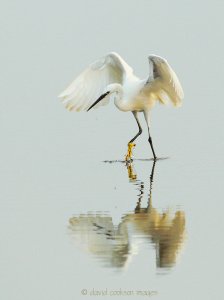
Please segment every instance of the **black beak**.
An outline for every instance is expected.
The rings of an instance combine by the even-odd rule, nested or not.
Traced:
[[[107,96],[110,92],[109,91],[103,94],[89,107],[87,111],[88,111],[93,107],[99,102]]]

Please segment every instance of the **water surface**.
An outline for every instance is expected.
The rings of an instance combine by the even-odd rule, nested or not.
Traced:
[[[133,202],[134,209],[123,214],[119,223],[114,225],[113,219],[110,213],[102,212],[89,212],[86,214],[76,215],[69,219],[71,234],[77,242],[92,255],[96,259],[101,261],[104,266],[119,269],[128,268],[128,265],[134,255],[138,255],[141,247],[148,248],[148,260],[154,259],[153,249],[156,256],[156,267],[160,270],[164,269],[166,270],[174,266],[186,235],[185,223],[185,212],[179,209],[178,204],[176,209],[163,208],[160,212],[153,204],[153,184],[156,162],[152,162],[152,168],[151,173],[147,179],[149,184],[149,190],[145,193],[145,182],[139,179],[134,167],[133,163],[127,162],[126,166],[129,180],[136,190],[136,198]],[[146,196],[147,203],[142,207],[144,196]]]

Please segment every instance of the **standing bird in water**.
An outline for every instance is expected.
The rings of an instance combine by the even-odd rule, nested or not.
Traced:
[[[67,109],[71,111],[88,111],[92,108],[107,104],[112,99],[118,109],[125,112],[131,111],[137,123],[139,131],[128,143],[128,150],[126,156],[126,161],[130,161],[132,157],[132,150],[135,146],[134,142],[138,136],[142,133],[142,128],[138,118],[139,112],[143,112],[148,128],[148,139],[155,161],[157,158],[150,133],[150,112],[154,105],[158,102],[165,104],[170,101],[175,106],[180,106],[184,95],[181,85],[175,73],[165,59],[159,56],[151,55],[148,57],[149,65],[149,76],[145,79],[140,79],[133,73],[133,69],[115,52],[112,52],[107,55],[99,59],[93,63],[78,76],[59,96]]]

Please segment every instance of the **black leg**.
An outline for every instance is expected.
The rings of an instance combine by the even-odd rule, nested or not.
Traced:
[[[149,129],[150,119],[149,111],[144,111],[143,114],[144,112],[144,116],[147,124],[148,130],[148,134],[149,138],[148,139],[151,149],[153,153],[154,160],[155,160],[157,159],[154,149],[153,145],[152,140]]]
[[[138,119],[138,116],[136,111],[135,111],[133,112],[132,112],[135,118],[139,129],[138,133],[134,136],[134,138],[129,141],[129,143],[133,143],[136,138],[140,135],[141,135],[142,131],[142,129],[140,123]]]
[[[148,140],[150,144],[151,148],[151,149],[153,153],[154,160],[156,160],[157,159],[154,149],[151,136],[149,130],[149,126],[148,128],[148,132],[149,136]]]

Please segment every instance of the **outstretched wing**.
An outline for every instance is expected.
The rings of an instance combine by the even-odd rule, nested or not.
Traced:
[[[179,80],[177,76],[171,67],[166,60],[158,56],[153,55],[149,56],[150,74],[148,78],[144,87],[143,92],[148,93],[153,93],[154,95],[161,103],[166,104],[168,100],[172,102],[174,106],[181,106],[184,95],[182,87]]]
[[[93,63],[78,76],[59,96],[67,109],[71,111],[78,111],[87,110],[102,94],[106,92],[106,88],[109,84],[114,83],[118,83],[122,84],[125,76],[128,72],[132,72],[131,67],[116,53],[113,52],[99,59]],[[95,106],[96,107],[107,104],[109,100],[109,95]]]

